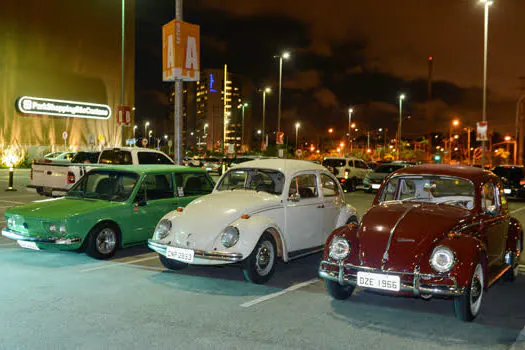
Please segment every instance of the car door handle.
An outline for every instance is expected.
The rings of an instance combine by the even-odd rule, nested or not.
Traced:
[[[317,208],[324,208],[325,207],[324,204],[320,204],[322,205],[318,205]]]

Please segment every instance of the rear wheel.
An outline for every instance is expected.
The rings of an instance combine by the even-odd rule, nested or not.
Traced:
[[[184,263],[171,259],[170,259],[160,254],[159,255],[159,259],[163,266],[168,269],[171,270],[180,270],[188,267],[188,263]]]
[[[484,276],[482,264],[478,264],[475,269],[470,283],[467,287],[463,295],[454,298],[454,309],[456,318],[466,322],[470,322],[476,318],[479,315],[484,292]]]
[[[264,233],[248,258],[243,261],[243,272],[246,280],[256,284],[262,284],[267,282],[272,276],[275,270],[275,266],[277,258],[276,247],[273,237],[269,233]]]
[[[88,235],[87,240],[86,254],[96,259],[107,259],[113,256],[118,248],[119,240],[119,230],[114,224],[108,223],[102,223],[93,228]]]
[[[342,286],[337,282],[330,280],[326,280],[325,282],[326,288],[330,296],[335,299],[340,300],[345,300],[349,298],[352,294],[355,288],[353,285]]]

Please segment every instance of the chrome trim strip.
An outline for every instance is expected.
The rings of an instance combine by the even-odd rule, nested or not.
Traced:
[[[194,252],[194,257],[202,259],[223,261],[232,262],[238,262],[243,260],[243,255],[240,253],[225,252],[213,251],[207,251],[192,249]],[[180,247],[172,245],[167,245],[151,239],[148,239],[148,247],[153,250],[165,256],[166,254],[166,250],[168,246],[181,248],[188,249],[187,247]]]
[[[389,251],[393,237],[394,234],[401,221],[405,218],[408,213],[416,207],[416,205],[415,205],[406,209],[404,213],[400,216],[398,220],[392,228],[390,232],[389,238],[386,247],[385,251],[382,258],[381,265],[381,270],[384,270],[384,268],[389,257]]]
[[[71,238],[41,238],[29,236],[22,235],[8,228],[3,228],[1,234],[10,239],[15,240],[26,241],[38,243],[42,243],[62,245],[66,245],[73,244],[81,242],[81,238],[77,237]]]
[[[358,271],[363,271],[391,275],[400,275],[413,276],[413,284],[401,283],[400,292],[409,292],[416,296],[420,296],[425,294],[429,294],[433,296],[441,296],[445,297],[462,295],[464,292],[464,288],[458,288],[456,279],[452,276],[436,274],[421,274],[417,265],[413,272],[388,271],[384,271],[373,268],[341,263],[335,263],[330,261],[322,260],[318,272],[321,278],[337,282],[341,285],[350,285],[357,286],[357,274],[345,273],[344,269],[354,269]],[[441,278],[450,280],[453,284],[452,286],[447,285],[427,284],[422,283],[422,279]],[[322,265],[338,266],[338,271],[324,270]],[[380,289],[371,289],[380,291]]]

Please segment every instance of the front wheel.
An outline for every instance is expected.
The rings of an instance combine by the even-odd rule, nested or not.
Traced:
[[[325,282],[326,288],[330,296],[335,299],[340,300],[345,300],[349,298],[352,294],[355,288],[353,285],[342,286],[337,282],[330,280],[326,280]]]
[[[463,295],[454,298],[454,309],[456,318],[462,321],[471,322],[479,315],[484,292],[484,275],[482,265],[478,264],[475,269],[470,283],[467,287]]]
[[[184,263],[171,259],[170,259],[160,254],[159,255],[159,259],[163,266],[168,269],[171,270],[180,270],[185,268],[188,267],[188,263]]]
[[[111,258],[116,252],[119,241],[119,230],[115,225],[108,223],[104,223],[94,227],[88,235],[87,240],[88,240],[86,249],[86,253],[93,258],[101,260]]]
[[[268,233],[264,233],[248,258],[243,261],[243,272],[247,281],[257,284],[263,284],[267,282],[274,273],[277,255],[276,246],[272,236]]]

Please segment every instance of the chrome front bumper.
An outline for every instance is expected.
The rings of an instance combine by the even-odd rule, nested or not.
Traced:
[[[390,275],[399,275],[401,280],[400,287],[400,292],[407,293],[411,293],[415,296],[436,296],[449,297],[462,295],[464,291],[463,288],[459,288],[454,277],[442,275],[425,274],[419,273],[419,267],[416,267],[413,272],[385,271],[367,267],[341,263],[340,264],[329,261],[322,260],[319,269],[319,276],[324,279],[330,280],[337,282],[341,285],[348,285],[357,286],[357,271]],[[431,283],[425,282],[432,279],[441,279],[452,282],[452,285]],[[322,267],[326,265],[333,266],[338,268],[336,272]],[[403,282],[403,277],[412,277],[412,283]]]
[[[77,237],[73,238],[60,238],[56,237],[50,238],[44,238],[29,236],[22,235],[17,232],[7,228],[3,228],[2,231],[2,235],[10,239],[20,241],[25,241],[37,243],[53,244],[62,245],[67,245],[79,243],[81,242],[81,238]]]
[[[239,262],[243,260],[243,255],[240,253],[229,252],[209,251],[198,250],[192,249],[194,253],[195,264],[209,264],[210,261],[232,263]],[[149,239],[148,242],[148,247],[153,250],[162,255],[166,256],[166,252],[168,245],[155,240]],[[180,246],[179,248],[189,249],[188,248]]]

